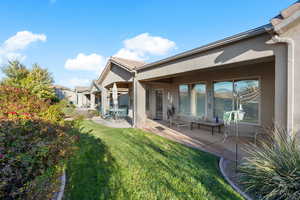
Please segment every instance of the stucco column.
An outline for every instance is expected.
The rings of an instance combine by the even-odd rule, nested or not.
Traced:
[[[108,93],[107,89],[103,87],[101,91],[102,91],[101,96],[101,108],[102,114],[106,114],[108,102],[107,104],[107,100],[108,101],[107,97]]]
[[[287,128],[287,110],[288,106],[287,101],[287,90],[288,90],[287,86],[288,82],[287,77],[287,51],[286,47],[282,45],[277,46],[281,48],[276,48],[275,53],[275,83],[274,112],[274,121],[275,125],[280,127]]]
[[[141,127],[145,124],[146,120],[146,92],[145,85],[139,81],[138,80],[134,80],[134,102],[134,108],[135,106],[134,113],[134,126],[137,127]]]
[[[214,95],[213,88],[213,84],[210,80],[209,82],[207,82],[206,90],[207,94],[207,100],[206,117],[211,120],[212,120],[214,116],[214,110],[213,112],[214,104],[213,106],[214,102],[214,100],[213,93]]]
[[[90,107],[91,109],[95,109],[96,108],[95,99],[95,94],[94,93],[90,93],[91,99]]]

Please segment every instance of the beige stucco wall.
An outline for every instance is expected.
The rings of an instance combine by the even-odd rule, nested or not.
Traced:
[[[292,97],[290,94],[289,97],[294,99],[293,100],[292,113],[293,121],[293,130],[299,132],[300,128],[300,109],[298,109],[300,106],[300,55],[300,19],[299,19],[289,26],[287,31],[283,33],[280,37],[291,39],[294,45],[294,50],[293,55],[294,59],[293,60],[294,68],[292,69],[287,69],[289,70],[293,70],[292,76],[288,78],[293,80]],[[292,86],[289,86],[290,90]]]
[[[102,82],[102,86],[105,87],[109,85],[114,83],[115,82],[131,82],[132,80],[132,74],[124,69],[113,64],[111,68],[105,77]]]
[[[270,127],[272,125],[274,118],[274,106],[275,84],[275,62],[268,62],[266,63],[259,63],[250,65],[246,65],[238,67],[227,67],[222,69],[210,70],[201,70],[195,71],[191,74],[187,74],[176,77],[171,84],[161,83],[148,83],[146,87],[150,89],[150,109],[146,113],[149,118],[155,118],[155,89],[162,89],[164,94],[163,103],[163,116],[166,121],[167,117],[167,105],[170,105],[170,94],[173,98],[173,104],[177,113],[179,109],[179,105],[178,88],[180,84],[184,84],[201,82],[206,83],[207,87],[207,97],[207,107],[207,116],[209,119],[213,119],[213,82],[220,80],[228,80],[244,78],[249,78],[254,77],[260,79],[261,94],[260,115],[261,120],[259,125],[266,127]],[[254,133],[256,126],[241,124],[241,130],[242,130]]]
[[[153,79],[158,77],[167,76],[174,74],[186,72],[199,69],[203,69],[213,67],[236,63],[263,58],[267,57],[274,56],[274,52],[275,46],[265,43],[271,39],[271,36],[266,33],[261,35],[228,45],[190,56],[160,65],[156,67],[152,67],[138,71],[137,79],[140,80]]]

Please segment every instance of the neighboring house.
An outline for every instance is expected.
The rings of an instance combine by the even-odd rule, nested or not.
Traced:
[[[61,99],[65,99],[74,104],[76,101],[76,96],[75,91],[74,91],[69,88],[62,86],[58,85],[54,85],[53,87],[55,90],[56,95],[61,101]]]
[[[143,62],[136,61],[115,57],[111,57],[108,61],[103,71],[99,77],[95,82],[100,87],[101,95],[101,109],[102,113],[107,113],[113,107],[112,92],[112,88],[115,83],[118,90],[118,108],[125,110],[127,116],[131,118],[133,117],[133,82],[135,72],[134,69],[138,67],[145,65]]]
[[[90,87],[85,87],[77,86],[79,87],[75,87],[75,91],[76,97],[75,105],[79,108],[90,108],[90,101],[91,97],[90,92]]]
[[[251,131],[258,126],[267,127],[272,126],[274,122],[279,126],[285,127],[289,130],[299,130],[300,122],[300,72],[300,3],[297,2],[272,19],[271,23],[209,44],[204,46],[181,53],[177,55],[136,68],[136,76],[134,81],[135,89],[135,114],[134,122],[136,127],[143,127],[148,118],[155,119],[167,119],[167,107],[173,105],[177,114],[190,118],[195,116],[212,120],[217,117],[222,119],[224,112],[236,109],[235,105],[234,90],[245,94],[251,90],[250,96],[244,96],[245,100],[241,100],[242,108],[246,113],[241,125],[241,132]]]
[[[92,80],[91,85],[89,89],[90,93],[90,108],[94,110],[101,110],[101,90],[99,86],[98,86],[94,80],[93,82]]]

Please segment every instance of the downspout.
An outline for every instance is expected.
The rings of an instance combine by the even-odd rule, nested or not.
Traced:
[[[287,44],[287,58],[288,56],[287,65],[287,87],[288,91],[287,92],[287,130],[289,135],[291,135],[294,127],[294,49],[295,45],[293,40],[290,38],[281,37],[277,35],[273,35],[272,40],[276,43],[283,43]]]

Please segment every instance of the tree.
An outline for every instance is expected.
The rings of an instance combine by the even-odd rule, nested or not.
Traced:
[[[11,61],[3,68],[2,69],[3,73],[7,76],[5,77],[1,84],[15,87],[19,88],[23,88],[27,89],[33,94],[44,100],[50,99],[54,99],[55,97],[55,93],[53,87],[52,89],[53,79],[51,73],[46,69],[44,69],[37,64],[33,64],[32,69],[28,69],[22,64],[17,60],[15,61]]]
[[[21,87],[22,84],[22,80],[26,78],[28,76],[29,72],[29,70],[22,64],[17,60],[14,61],[9,61],[7,66],[6,64],[6,66],[2,68],[2,71],[6,76],[2,82],[2,84],[17,87]]]

